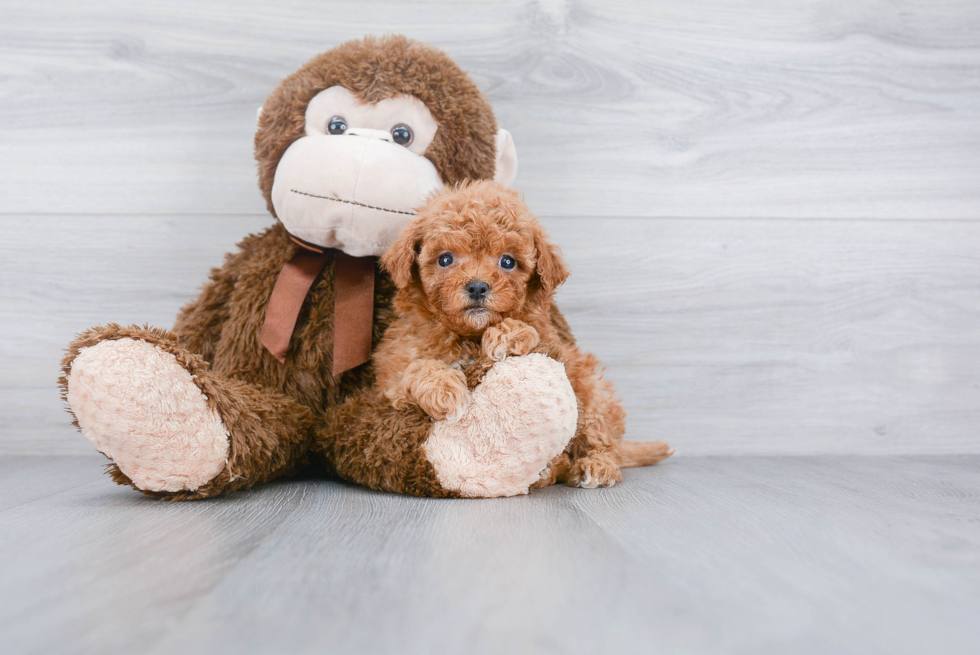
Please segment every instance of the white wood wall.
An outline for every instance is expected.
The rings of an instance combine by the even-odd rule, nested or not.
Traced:
[[[603,357],[627,404],[631,439],[668,439],[683,454],[756,453],[980,453],[980,4],[973,0],[799,0],[795,2],[661,0],[344,2],[54,2],[0,2],[0,453],[88,453],[92,449],[70,426],[55,385],[61,349],[78,330],[109,321],[170,326],[176,311],[240,237],[271,222],[257,188],[251,148],[256,109],[283,76],[320,51],[368,33],[399,32],[441,46],[474,76],[519,146],[520,172],[516,183],[565,251],[574,273],[559,298],[582,343]]]

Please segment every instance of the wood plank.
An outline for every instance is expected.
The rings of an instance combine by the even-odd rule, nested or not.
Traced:
[[[687,454],[752,453],[979,453],[980,324],[980,225],[970,221],[838,221],[549,219],[544,221],[570,262],[574,274],[558,297],[582,344],[606,362],[628,410],[630,439],[663,438]],[[246,231],[259,229],[269,220],[250,217],[106,217],[38,216],[11,218],[0,248],[0,283],[7,297],[0,307],[0,358],[0,453],[90,453],[90,446],[70,428],[54,386],[61,350],[78,330],[110,321],[169,326],[180,304],[192,298],[207,272]],[[38,233],[47,238],[43,257],[33,247]]]
[[[915,0],[833,4],[809,0],[761,9],[750,3],[627,0],[464,2],[444,0],[398,3],[345,0],[332,3],[329,12],[314,2],[225,2],[109,3],[82,6],[62,1],[6,7],[0,33],[4,61],[0,78],[0,196],[8,213],[263,213],[250,153],[256,109],[280,79],[316,53],[367,33],[403,32],[444,48],[473,74],[495,105],[501,123],[514,133],[522,161],[517,186],[549,214],[565,216],[958,218],[977,220],[980,208],[980,5],[970,0]]]
[[[302,654],[332,650],[363,653],[637,652],[700,653],[972,653],[980,643],[976,614],[980,609],[980,458],[973,456],[882,458],[852,457],[678,457],[656,467],[628,471],[623,485],[606,491],[555,487],[520,498],[483,501],[408,498],[326,481],[295,481],[212,501],[171,504],[149,500],[103,480],[0,513],[0,631],[10,652],[107,652],[139,645],[148,653],[283,652]],[[50,487],[60,474],[53,468],[25,481],[36,492]],[[91,458],[77,459],[78,470],[91,470]]]

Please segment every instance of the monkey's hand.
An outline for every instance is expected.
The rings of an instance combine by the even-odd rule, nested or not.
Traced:
[[[537,331],[531,326],[517,319],[507,318],[497,325],[488,328],[483,334],[481,345],[483,355],[491,360],[500,361],[509,356],[522,356],[531,352],[540,343],[540,337]]]

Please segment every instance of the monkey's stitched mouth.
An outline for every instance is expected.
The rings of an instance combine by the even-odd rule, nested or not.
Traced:
[[[415,216],[415,212],[410,212],[390,209],[381,207],[373,206],[361,203],[355,201],[326,196],[318,195],[300,191],[292,188],[290,192],[314,198],[323,199],[362,207],[381,211],[405,215],[411,216]]]

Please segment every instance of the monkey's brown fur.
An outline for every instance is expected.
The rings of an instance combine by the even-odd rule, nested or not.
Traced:
[[[610,486],[622,480],[620,467],[649,465],[668,457],[672,451],[662,442],[627,444],[622,441],[626,417],[610,382],[602,377],[600,361],[562,338],[563,321],[552,320],[553,292],[570,274],[559,253],[517,194],[489,181],[459,184],[434,196],[381,259],[399,289],[394,301],[397,317],[390,325],[374,355],[378,391],[397,409],[416,407],[438,420],[464,412],[475,375],[488,370],[495,360],[536,352],[545,353],[563,363],[578,402],[579,412],[576,435],[539,485],[562,481],[578,486]],[[487,283],[490,292],[482,299],[474,299],[465,288],[478,280]],[[503,256],[517,262],[511,270],[501,265]]]
[[[192,375],[231,433],[228,465],[215,479],[193,492],[144,492],[151,496],[179,499],[203,498],[265,482],[289,472],[320,453],[339,475],[369,487],[430,495],[446,495],[420,449],[431,427],[427,416],[417,410],[396,411],[370,391],[374,378],[369,364],[337,376],[332,376],[333,266],[329,263],[311,288],[298,319],[285,364],[281,364],[258,342],[268,301],[279,272],[297,249],[281,223],[246,238],[211,275],[197,298],[182,309],[173,331],[113,325],[94,328],[80,335],[67,349],[59,382],[65,396],[70,366],[80,349],[108,339],[137,338],[170,352]],[[471,79],[438,49],[397,36],[350,42],[315,58],[282,82],[265,103],[254,143],[260,186],[270,210],[273,176],[284,150],[303,134],[306,105],[318,91],[341,84],[359,98],[371,102],[401,94],[412,94],[424,102],[440,128],[426,153],[447,185],[469,178],[491,179],[494,175],[496,123],[490,106]],[[380,268],[376,276],[374,344],[392,319],[393,284]],[[110,472],[119,484],[132,483],[114,464]]]

